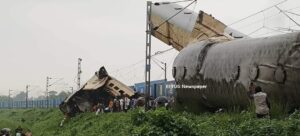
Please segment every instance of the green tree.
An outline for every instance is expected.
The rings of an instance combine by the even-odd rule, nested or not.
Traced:
[[[7,96],[2,95],[1,97],[0,95],[0,101],[8,101],[9,99],[9,97]]]
[[[68,97],[71,93],[69,92],[62,91],[56,96],[59,98],[64,98]]]
[[[20,93],[13,97],[13,100],[16,101],[24,101],[26,98],[26,93],[23,91],[20,92]]]
[[[50,91],[48,92],[49,94],[49,99],[55,99],[57,96],[56,97],[57,93],[56,91]]]

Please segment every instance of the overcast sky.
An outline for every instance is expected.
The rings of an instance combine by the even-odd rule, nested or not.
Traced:
[[[82,84],[92,76],[101,66],[105,66],[108,72],[115,77],[128,85],[144,81],[145,35],[146,1],[140,0],[112,0],[114,1],[85,0],[0,0],[0,95],[7,95],[9,89],[15,90],[14,94],[24,90],[26,85],[31,85],[31,96],[43,95],[45,91],[46,81],[47,76],[55,78],[64,78],[56,86],[52,86],[49,90],[68,90],[72,86],[76,89],[77,58],[82,58]],[[230,24],[246,16],[261,10],[281,1],[279,0],[198,0],[197,4],[189,8],[196,11],[203,10],[226,24]],[[298,29],[293,22],[290,21],[275,9],[270,10],[232,26],[246,34],[250,33],[263,25],[273,28],[281,27]],[[172,63],[177,53],[174,49],[164,54],[156,57],[157,59],[167,63],[168,67],[168,80],[173,80],[171,74]],[[285,9],[291,9],[291,11],[300,14],[300,0],[289,0],[278,7]],[[170,48],[163,43],[153,38],[152,47],[152,53]],[[152,79],[163,79],[163,71],[153,63],[152,70]],[[253,34],[254,37],[264,35],[269,32],[274,35],[274,31],[266,30],[262,30]],[[256,23],[253,21],[262,19],[270,16],[273,18]],[[300,21],[298,16],[291,15],[296,21]],[[50,80],[52,84],[56,79]]]

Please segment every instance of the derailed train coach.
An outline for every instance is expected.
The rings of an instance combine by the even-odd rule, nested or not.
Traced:
[[[269,96],[272,105],[282,106],[290,110],[296,108],[300,107],[300,32],[262,38],[242,39],[219,43],[208,40],[194,43],[183,49],[176,58],[173,65],[173,75],[179,88],[176,89],[177,93],[176,101],[177,107],[186,108],[193,111],[213,111],[219,108],[229,108],[238,107],[244,109],[250,104],[249,93],[249,88],[251,81],[257,86],[261,86]],[[200,85],[206,88],[186,88],[180,87],[180,85],[191,86]]]
[[[247,108],[250,104],[249,91],[250,83],[261,87],[268,95],[272,106],[277,106],[285,109],[292,110],[296,108],[300,108],[300,33],[298,32],[280,35],[261,38],[251,38],[227,26],[223,23],[212,16],[202,11],[196,13],[177,4],[169,3],[154,3],[151,7],[151,24],[153,28],[152,35],[166,44],[175,48],[179,53],[175,59],[173,65],[173,74],[176,84],[176,93],[175,104],[177,109],[196,112],[205,111],[215,111],[221,108],[226,109],[238,108],[243,109]],[[169,17],[173,15],[177,15],[172,18]]]
[[[92,76],[90,80],[88,80],[86,84],[84,84],[82,88],[72,94],[68,97],[61,103],[59,107],[61,111],[69,116],[73,116],[77,113],[83,112],[90,111],[92,110],[93,106],[100,102],[105,105],[108,105],[109,101],[110,100],[115,98],[116,97],[125,96],[125,95],[129,97],[134,95],[134,90],[124,84],[113,77],[108,75],[107,70],[103,67],[101,67],[98,72],[96,72],[94,76]]]

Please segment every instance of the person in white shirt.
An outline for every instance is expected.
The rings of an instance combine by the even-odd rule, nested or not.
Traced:
[[[122,98],[119,99],[120,107],[120,111],[123,111],[124,109],[124,99]]]
[[[262,90],[260,86],[257,86],[255,89],[255,94],[253,96],[255,106],[256,110],[255,111],[258,119],[259,118],[269,117],[270,107],[270,103],[269,103],[267,94],[264,92],[262,92]]]
[[[130,100],[127,96],[127,94],[124,99],[125,106],[124,107],[124,111],[127,112],[127,111],[130,107],[129,108],[130,104]]]

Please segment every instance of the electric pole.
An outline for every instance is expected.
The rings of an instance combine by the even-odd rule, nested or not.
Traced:
[[[29,90],[28,92],[29,86],[30,85],[26,85],[26,108],[28,108],[28,94]]]
[[[51,78],[47,76],[46,79],[46,106],[48,109],[49,105],[49,90],[48,92],[49,85],[49,81]]]
[[[167,82],[167,63],[164,63],[164,70],[165,78],[165,82]]]
[[[13,108],[13,106],[11,96],[11,92],[14,91],[9,89],[9,93],[8,98],[9,96],[9,100],[8,104],[9,108]]]
[[[146,26],[146,56],[145,73],[145,89],[146,93],[145,102],[145,111],[149,110],[150,107],[149,106],[150,90],[151,80],[150,76],[151,68],[151,37],[152,31],[151,14],[151,9],[152,3],[151,1],[147,1],[147,11]]]
[[[82,59],[80,58],[78,58],[78,68],[77,79],[77,83],[78,89],[79,91],[81,84],[80,86],[81,82],[80,80],[81,78],[81,72],[82,74],[81,65]]]
[[[164,93],[166,97],[167,95],[166,87],[167,85],[167,63],[164,63],[164,67],[165,81],[165,86]]]

